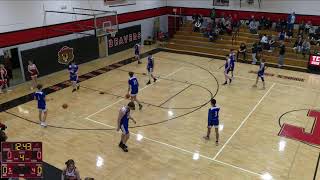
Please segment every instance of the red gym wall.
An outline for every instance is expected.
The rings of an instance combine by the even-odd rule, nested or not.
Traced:
[[[44,27],[40,27],[22,30],[4,33],[0,33],[0,48],[41,40],[65,35],[70,34],[68,33],[53,31],[47,28],[58,29],[73,29],[76,31],[85,31],[91,29],[77,29],[74,22],[70,22],[68,23],[58,24]],[[121,24],[158,16],[169,14],[173,14],[173,9],[177,8],[179,13],[181,11],[182,15],[190,16],[193,14],[197,13],[201,14],[205,16],[209,16],[211,9],[202,8],[170,7],[160,7],[162,8],[157,8],[138,11],[128,13],[118,14],[118,20],[119,24]],[[225,10],[216,10],[217,15],[219,16],[224,13],[225,15],[232,14],[237,14],[240,19],[248,19],[253,15],[257,18],[262,16],[271,17],[272,20],[275,21],[280,18],[287,18],[288,14],[280,13],[256,12],[247,11]],[[297,15],[297,21],[298,23],[303,20],[306,21],[311,20],[314,25],[320,25],[320,16],[302,15]],[[88,20],[84,20],[83,23],[91,23]],[[173,23],[171,19],[169,19],[169,23]]]

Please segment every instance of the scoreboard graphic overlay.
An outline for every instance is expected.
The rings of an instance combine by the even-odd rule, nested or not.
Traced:
[[[43,178],[42,157],[42,142],[1,142],[1,178]]]

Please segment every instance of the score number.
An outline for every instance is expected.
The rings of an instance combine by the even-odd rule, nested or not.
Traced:
[[[31,178],[42,177],[43,175],[42,163],[18,164],[20,163],[4,163],[3,165],[2,163],[1,173],[1,177],[3,178],[18,177]]]

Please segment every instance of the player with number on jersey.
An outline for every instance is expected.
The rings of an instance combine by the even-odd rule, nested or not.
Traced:
[[[37,100],[38,104],[39,114],[40,125],[43,127],[45,127],[47,126],[46,121],[46,119],[48,111],[46,107],[46,96],[42,88],[44,87],[40,84],[37,85],[37,90],[34,95],[34,99]]]
[[[211,100],[211,104],[212,106],[208,111],[208,118],[207,135],[203,137],[207,140],[211,139],[210,138],[211,128],[213,127],[215,128],[216,136],[216,145],[218,145],[219,141],[219,115],[220,107],[216,106],[216,100],[212,98]]]
[[[129,76],[128,85],[129,83],[128,90],[128,94],[130,95],[131,101],[132,102],[136,101],[137,102],[139,106],[139,110],[143,109],[141,104],[137,98],[138,93],[139,89],[139,84],[137,78],[135,77],[133,72],[129,72]]]
[[[156,78],[153,74],[154,66],[154,59],[152,55],[153,54],[149,54],[147,60],[148,58],[147,69],[148,74],[149,78],[149,82],[148,80],[147,85],[151,84],[151,79],[152,77],[155,83],[157,79]]]

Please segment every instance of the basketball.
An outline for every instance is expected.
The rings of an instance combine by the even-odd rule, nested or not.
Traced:
[[[63,104],[62,107],[64,109],[68,108],[68,105],[67,104]]]
[[[130,97],[129,93],[128,95],[127,93],[125,96],[126,99],[129,99]]]

